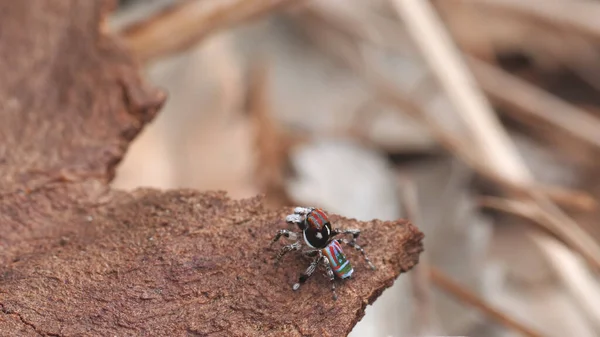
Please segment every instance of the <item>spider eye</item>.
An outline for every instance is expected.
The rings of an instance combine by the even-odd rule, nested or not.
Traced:
[[[330,236],[327,227],[324,227],[319,230],[313,227],[308,227],[304,232],[305,240],[306,238],[307,243],[316,248],[321,248],[326,246],[328,242]]]

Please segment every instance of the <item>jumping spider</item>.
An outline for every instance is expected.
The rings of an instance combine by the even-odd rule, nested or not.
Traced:
[[[292,289],[297,290],[314,272],[320,263],[326,270],[326,274],[330,281],[334,300],[337,299],[334,281],[336,277],[343,279],[349,278],[353,274],[354,269],[344,253],[340,244],[344,243],[360,251],[371,269],[375,271],[375,267],[366,254],[363,248],[355,243],[361,231],[357,229],[338,230],[333,228],[324,210],[312,207],[296,207],[293,214],[287,215],[286,223],[297,225],[301,233],[294,232],[286,229],[279,230],[271,242],[271,245],[283,236],[295,242],[281,248],[275,258],[275,264],[278,265],[282,257],[289,252],[302,249],[302,244],[297,235],[302,235],[305,243],[311,248],[302,252],[305,256],[314,258],[309,266],[300,276],[298,282],[293,285]],[[334,236],[342,234],[351,234],[353,238],[349,241],[341,238],[335,240]]]

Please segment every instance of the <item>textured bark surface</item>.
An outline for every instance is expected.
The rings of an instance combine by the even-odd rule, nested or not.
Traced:
[[[421,235],[415,227],[405,222],[360,222],[332,217],[336,224],[364,229],[364,237],[360,238],[379,270],[369,270],[356,253],[345,249],[355,267],[356,278],[338,283],[338,301],[332,301],[328,280],[318,272],[296,293],[290,288],[309,263],[295,254],[288,255],[277,271],[271,262],[275,251],[267,247],[276,228],[287,228],[284,219],[289,209],[264,210],[259,199],[233,201],[218,193],[201,194],[193,191],[160,192],[152,190],[139,190],[132,194],[112,192],[108,202],[84,213],[76,212],[53,220],[56,225],[71,229],[55,239],[55,246],[43,253],[24,256],[0,271],[1,302],[4,312],[18,315],[23,322],[41,332],[59,335],[172,335],[196,334],[201,335],[246,336],[345,335],[363,315],[366,304],[372,302],[395,278],[402,271],[410,269],[416,262],[421,248]]]
[[[328,281],[319,272],[295,293],[290,288],[308,262],[291,253],[277,270],[271,260],[279,244],[267,248],[275,230],[288,227],[283,219],[292,209],[269,210],[262,207],[260,198],[238,201],[228,199],[223,193],[182,190],[165,192],[143,189],[130,193],[109,190],[107,186],[130,141],[155,114],[165,99],[164,93],[146,86],[140,79],[136,67],[124,49],[101,30],[102,20],[112,5],[103,1],[47,0],[33,6],[27,1],[0,0],[0,114],[0,336],[126,336],[130,335],[217,336],[277,336],[288,335],[345,336],[364,314],[364,309],[403,272],[416,264],[422,248],[422,232],[407,222],[360,222],[331,215],[336,227],[363,229],[360,240],[379,270],[370,271],[356,252],[345,249],[356,270],[354,279],[337,282],[339,301],[332,300]]]
[[[126,51],[111,38],[100,31],[102,20],[109,12],[112,3],[103,1],[44,1],[33,6],[27,1],[1,0],[0,5],[0,98],[0,263],[4,264],[14,258],[15,252],[27,253],[39,246],[48,246],[47,238],[55,236],[63,228],[56,225],[57,218],[66,217],[69,211],[91,207],[106,190],[106,185],[113,178],[115,165],[121,160],[129,143],[138,133],[144,124],[153,118],[165,99],[165,93],[146,87],[139,79],[138,71]]]

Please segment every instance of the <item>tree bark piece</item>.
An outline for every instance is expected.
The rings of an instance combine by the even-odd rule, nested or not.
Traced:
[[[93,178],[106,183],[114,176],[114,167],[123,156],[128,144],[155,114],[164,100],[164,93],[145,87],[139,79],[128,53],[115,40],[98,31],[100,23],[108,13],[110,3],[106,1],[47,1],[34,5],[21,1],[1,0],[0,5],[0,72],[2,76],[0,83],[0,109],[2,113],[0,125],[0,194],[5,195],[19,191],[27,192],[53,181],[78,181]]]
[[[106,184],[113,178],[115,166],[122,158],[129,143],[154,116],[164,101],[166,95],[161,91],[150,88],[142,82],[128,52],[111,38],[99,31],[101,23],[114,3],[106,1],[47,1],[35,6],[23,1],[1,0],[0,5],[0,71],[3,75],[0,84],[0,265],[14,259],[16,252],[26,253],[34,251],[36,246],[48,245],[47,239],[58,231],[53,221],[58,215],[77,208],[85,209],[107,190]]]
[[[364,246],[378,270],[370,271],[356,250],[345,249],[355,268],[355,278],[337,282],[339,300],[332,300],[329,281],[318,272],[296,293],[290,287],[309,264],[297,254],[289,254],[277,270],[271,260],[282,242],[269,249],[270,240],[278,229],[289,228],[283,219],[292,209],[266,209],[259,198],[235,201],[218,192],[137,190],[131,193],[110,190],[108,184],[130,141],[155,114],[166,97],[161,91],[148,87],[139,77],[135,64],[119,44],[99,30],[111,2],[46,0],[37,7],[23,1],[0,0],[0,69],[4,75],[0,85],[0,287],[0,336],[127,336],[131,335],[246,336],[346,336],[363,315],[366,305],[373,302],[400,274],[417,264],[424,234],[406,220],[361,222],[331,215],[335,227],[363,229],[358,243]]]
[[[371,272],[357,252],[345,249],[355,268],[355,278],[348,281],[337,281],[339,300],[333,301],[328,281],[319,271],[296,292],[291,289],[300,274],[308,265],[308,261],[293,253],[286,256],[278,270],[273,266],[273,256],[283,243],[269,247],[269,242],[276,230],[289,227],[283,219],[292,209],[268,210],[262,207],[260,198],[237,201],[226,198],[225,193],[184,191],[161,192],[153,190],[138,190],[132,194],[112,192],[108,202],[84,215],[78,212],[54,219],[66,231],[46,253],[24,256],[0,270],[1,303],[5,314],[16,314],[39,332],[66,336],[81,335],[183,335],[264,336],[338,336],[347,334],[363,315],[366,305],[373,302],[383,290],[391,285],[400,272],[408,270],[416,264],[422,248],[422,234],[406,221],[391,222],[375,221],[364,223],[331,215],[335,225],[364,230],[359,240],[379,269]]]

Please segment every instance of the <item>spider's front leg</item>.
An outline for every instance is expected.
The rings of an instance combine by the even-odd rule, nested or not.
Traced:
[[[348,229],[344,230],[334,229],[332,232],[332,236],[348,234],[352,234],[352,238],[351,242],[355,243],[359,236],[361,232],[357,229]]]
[[[338,242],[342,243],[342,242],[354,248],[360,252],[363,256],[365,260],[368,264],[371,269],[374,270],[377,268],[374,265],[370,260],[363,248],[357,244],[353,241],[348,241],[345,239],[338,239]]]
[[[298,241],[295,242],[289,245],[282,247],[278,253],[275,258],[275,266],[278,266],[282,257],[291,251],[295,251],[300,249],[303,245]]]
[[[312,275],[316,269],[319,263],[323,257],[322,254],[318,254],[318,256],[314,258],[314,259],[306,270],[301,274],[299,278],[298,283],[294,284],[292,288],[294,290],[298,290],[301,284],[306,282]]]
[[[291,230],[281,229],[283,230],[279,230],[273,239],[270,244],[271,245],[280,239],[281,236],[283,236],[290,240],[297,240],[297,233],[290,231]]]

